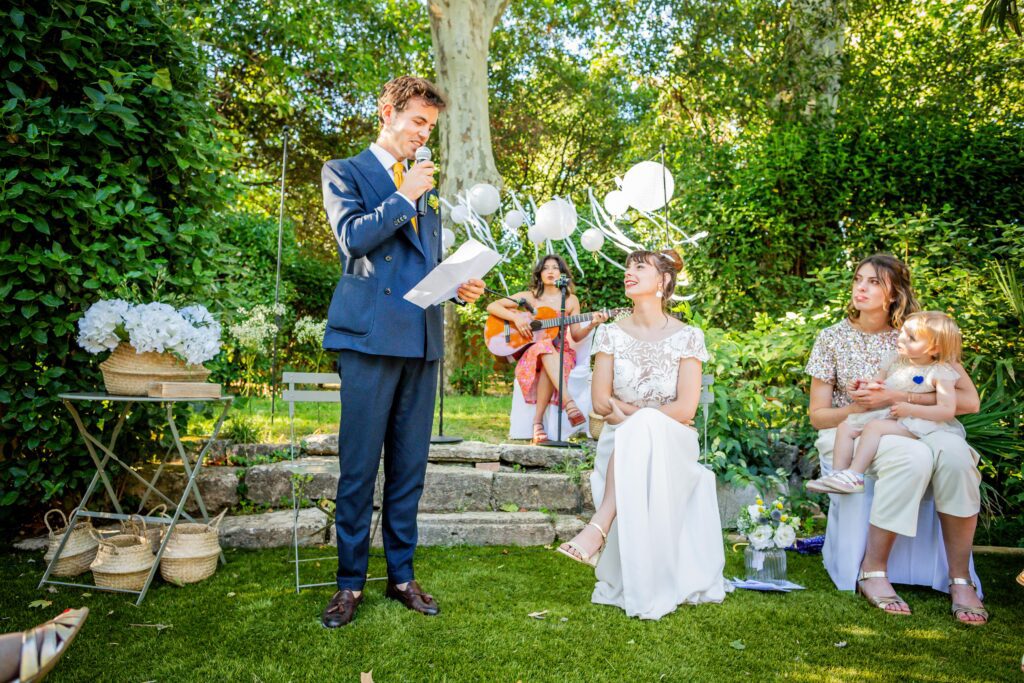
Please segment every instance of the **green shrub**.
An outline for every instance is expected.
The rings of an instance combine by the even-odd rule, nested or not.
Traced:
[[[0,19],[0,75],[5,99],[0,109],[0,222],[5,226],[0,242],[0,487],[0,517],[9,517],[17,508],[71,496],[91,477],[92,467],[57,393],[96,390],[101,386],[96,360],[75,345],[76,319],[96,299],[134,288],[145,298],[196,300],[212,278],[216,236],[204,225],[207,214],[225,198],[224,153],[213,126],[215,120],[204,99],[204,73],[188,40],[168,26],[158,5],[150,0],[55,0],[45,3],[19,3]],[[140,449],[129,440],[142,433],[147,411],[137,411],[122,438],[129,452]],[[98,407],[82,411],[87,424],[96,427],[103,413]]]

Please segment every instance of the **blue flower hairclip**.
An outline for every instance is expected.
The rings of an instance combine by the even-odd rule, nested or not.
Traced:
[[[920,375],[917,375],[912,378],[914,383],[919,385],[923,383],[924,381],[924,376]]]

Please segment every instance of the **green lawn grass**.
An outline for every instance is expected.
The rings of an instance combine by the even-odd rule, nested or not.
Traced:
[[[418,578],[440,600],[441,616],[427,619],[383,598],[383,583],[371,582],[355,623],[337,631],[324,630],[317,619],[332,589],[313,589],[296,596],[287,550],[227,551],[228,564],[205,583],[181,588],[158,583],[138,609],[127,596],[62,588],[53,594],[35,589],[43,568],[41,554],[0,553],[0,610],[4,632],[22,630],[68,607],[89,606],[92,613],[81,634],[49,681],[359,681],[359,673],[372,670],[374,681],[767,681],[978,681],[1021,680],[1020,660],[1024,647],[1024,590],[1013,581],[1022,558],[983,555],[976,559],[994,618],[987,627],[973,629],[953,623],[946,597],[932,590],[903,588],[901,592],[916,612],[912,617],[888,616],[854,595],[834,591],[819,558],[789,554],[790,578],[809,590],[782,595],[736,591],[721,605],[687,606],[655,623],[630,619],[617,609],[589,603],[594,573],[543,548],[458,548],[420,548],[417,557]],[[318,567],[306,564],[307,579],[331,577],[334,563],[327,559]],[[742,554],[729,552],[726,575],[742,572]],[[374,553],[370,572],[382,573],[384,561]],[[29,608],[29,603],[43,597],[53,604],[43,609]],[[542,620],[527,615],[547,610]]]
[[[471,440],[499,443],[507,441],[511,396],[494,397],[453,395],[445,397],[444,412],[444,433]],[[239,417],[250,422],[255,426],[260,441],[271,442],[289,441],[288,405],[280,400],[276,402],[274,418],[271,422],[271,400],[262,398],[246,399],[237,399],[228,416],[227,426],[229,430],[232,417]],[[308,435],[337,432],[340,415],[339,404],[322,404],[296,403],[296,433],[298,439]],[[190,420],[188,431],[190,435],[198,436],[209,435],[214,422],[211,414],[194,414]],[[435,407],[433,434],[438,432],[439,409]]]

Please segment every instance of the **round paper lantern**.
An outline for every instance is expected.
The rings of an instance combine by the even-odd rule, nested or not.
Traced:
[[[555,198],[538,207],[535,223],[542,235],[548,239],[557,240],[565,239],[575,231],[577,224],[577,215],[574,206],[564,199]]]
[[[450,213],[450,217],[453,222],[461,225],[467,223],[470,218],[469,209],[465,206],[460,204],[454,207]]]
[[[592,253],[599,251],[602,247],[605,240],[604,234],[599,230],[595,228],[591,228],[582,233],[580,240],[583,248]]]
[[[604,208],[614,217],[619,217],[626,213],[630,203],[626,193],[620,190],[613,190],[606,195],[604,201]]]
[[[469,191],[469,201],[470,205],[475,212],[482,216],[486,216],[494,213],[499,208],[500,202],[500,193],[494,186],[486,183],[480,183],[473,186]]]
[[[504,221],[505,227],[511,230],[515,230],[521,227],[525,221],[525,214],[517,209],[513,209],[505,214]]]
[[[442,232],[442,242],[443,250],[447,251],[449,249],[454,245],[455,239],[455,233],[450,229],[444,228]]]
[[[630,205],[637,209],[648,212],[656,211],[665,205],[672,196],[674,189],[674,181],[670,172],[658,162],[646,161],[634,165],[626,174],[623,180],[623,190]]]

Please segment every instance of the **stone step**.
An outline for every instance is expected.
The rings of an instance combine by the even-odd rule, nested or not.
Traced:
[[[494,472],[461,465],[431,464],[427,465],[419,511],[424,512],[444,512],[493,511],[509,504],[527,510],[577,513],[583,510],[581,487],[565,474],[503,471]],[[309,457],[249,468],[245,474],[246,497],[257,504],[278,505],[283,498],[290,498],[293,478],[298,482],[305,497],[314,500],[323,497],[333,499],[336,494],[338,475],[338,458],[322,457]],[[380,507],[384,475],[380,471],[375,489],[375,505]]]
[[[239,486],[241,482],[238,473],[240,469],[236,467],[210,466],[201,469],[197,481],[197,486],[210,516],[217,514],[223,509],[237,506],[240,501]],[[172,464],[165,467],[157,483],[157,488],[173,501],[177,502],[182,494],[186,480],[183,468],[180,464]],[[126,480],[125,494],[141,499],[145,492],[145,486],[133,476]],[[158,466],[146,465],[139,470],[140,475],[151,481]],[[199,510],[194,494],[186,501],[186,510],[193,514]],[[147,510],[163,500],[150,493],[145,506]]]
[[[471,512],[467,513],[422,513],[418,514],[419,546],[479,545],[540,546],[552,544],[556,539],[569,539],[582,528],[584,522],[577,517],[566,515],[548,515],[537,512]],[[292,538],[293,511],[286,510],[267,513],[226,518],[221,526],[221,542],[224,547],[243,548],[277,548],[290,546]],[[324,544],[336,545],[333,522],[325,514],[314,508],[299,510],[299,544],[306,547]],[[372,540],[373,547],[382,547],[380,523]],[[375,513],[373,519],[377,521],[379,513]]]
[[[517,465],[530,468],[551,468],[582,456],[581,450],[577,448],[564,449],[543,447],[525,443],[513,443],[493,444],[475,441],[466,441],[455,444],[434,444],[430,446],[428,461],[434,463],[447,463],[470,464],[485,462],[498,462],[511,466]],[[338,434],[323,434],[306,437],[302,442],[303,452],[312,456],[336,456],[338,451]]]
[[[430,463],[427,467],[419,512],[430,513],[496,511],[511,505],[524,510],[576,514],[591,512],[594,508],[588,472],[582,472],[577,485],[568,475],[547,472],[502,470],[494,472],[464,465]],[[242,498],[257,504],[277,507],[290,506],[292,481],[294,476],[308,499],[335,498],[338,475],[338,459],[330,456],[313,456],[243,469],[231,467],[205,467],[200,474],[198,484],[210,514],[215,514],[224,508],[237,506]],[[733,527],[740,510],[754,501],[758,494],[752,486],[739,488],[719,481],[717,495],[721,521],[724,527]],[[182,491],[184,475],[180,465],[166,467],[161,479],[161,486],[175,501]],[[383,477],[382,472],[378,477],[374,498],[375,506],[380,508]],[[142,484],[132,479],[127,488],[128,493],[141,498]],[[197,506],[191,496],[186,509],[194,512]],[[142,473],[151,477],[152,468]],[[239,480],[239,472],[244,473],[244,479]]]
[[[419,544],[425,546],[450,545],[508,545],[517,546],[548,545],[556,539],[567,540],[583,529],[584,521],[573,515],[548,515],[537,512],[473,512],[469,513],[422,513],[418,516]],[[224,548],[260,549],[289,547],[292,542],[294,511],[288,509],[257,514],[226,517],[220,525],[220,542]],[[334,521],[315,507],[299,510],[297,529],[299,545],[304,548],[335,543]],[[19,540],[13,546],[19,550],[41,552],[48,546],[47,536]],[[380,524],[377,523],[373,547],[382,547]],[[379,512],[374,512],[373,521],[378,521]]]

